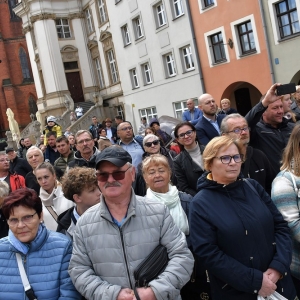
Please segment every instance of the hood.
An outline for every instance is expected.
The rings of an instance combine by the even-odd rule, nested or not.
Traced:
[[[226,192],[237,187],[237,186],[241,184],[242,178],[242,177],[243,176],[239,175],[237,180],[234,182],[228,185],[221,184],[216,182],[216,181],[210,179],[210,172],[205,171],[199,179],[198,178],[197,185],[197,191],[199,191],[202,189],[217,189],[226,191]],[[226,189],[223,188],[227,187],[226,188]]]
[[[97,154],[101,153],[100,152],[96,147],[93,147],[93,153],[89,160],[89,161],[93,161],[91,162],[95,161]],[[81,155],[80,151],[76,151],[74,155],[75,160],[81,160],[86,161]]]
[[[149,126],[152,127],[153,123],[157,123],[159,126],[160,124],[157,118],[152,118],[149,123]]]

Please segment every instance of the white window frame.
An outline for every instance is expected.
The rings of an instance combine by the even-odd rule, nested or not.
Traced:
[[[188,110],[187,106],[187,102],[189,99],[181,101],[173,102],[174,113],[175,117],[176,118],[180,120],[182,120],[182,115],[184,111]],[[198,105],[198,99],[196,98],[193,99],[195,106],[196,108]],[[181,107],[180,108],[176,108],[176,104],[180,104]],[[180,115],[179,117],[177,113],[181,114]]]
[[[138,16],[132,20],[132,24],[133,24],[135,40],[138,40],[144,37],[144,33],[142,20],[140,15]]]
[[[173,18],[175,19],[181,17],[183,14],[184,16],[184,10],[182,0],[169,0],[171,1],[170,5],[172,9]],[[178,15],[177,13],[178,10]]]
[[[101,64],[99,56],[98,58],[97,56],[94,60],[97,74],[98,78],[99,85],[100,89],[103,89],[105,86],[105,84],[103,76]]]
[[[224,28],[223,26],[218,28],[217,28],[208,32],[204,33],[206,49],[209,62],[211,69],[212,67],[216,67],[218,66],[226,63],[230,63],[230,59],[228,49],[228,45],[224,45],[224,49],[226,58],[226,62],[225,59],[223,62],[215,63],[214,60],[213,50],[211,46],[211,36],[216,34],[219,32],[221,32],[222,33],[223,41],[224,44],[227,44],[227,41]]]
[[[144,81],[144,85],[148,85],[153,83],[153,81],[151,72],[151,68],[149,62],[147,62],[141,65],[141,69],[143,76]]]
[[[268,5],[269,11],[273,32],[274,37],[274,41],[275,45],[277,45],[281,42],[285,41],[289,39],[289,37],[284,38],[282,39],[280,35],[279,28],[277,20],[277,17],[275,5],[276,4],[282,1],[283,0],[268,0]],[[297,9],[298,19],[300,23],[300,0],[295,0]],[[290,35],[291,38],[295,36],[296,35]]]
[[[58,38],[63,39],[72,38],[71,29],[70,27],[69,20],[65,18],[59,18],[55,20],[57,35],[58,35]],[[65,20],[67,21],[67,24],[63,24],[64,19]],[[60,28],[61,28],[61,32],[59,33],[58,30]],[[62,37],[59,36],[60,33],[61,35],[62,33]],[[59,24],[56,23],[59,21]],[[68,27],[68,31],[66,30]],[[69,33],[69,36],[65,36],[68,35]]]
[[[188,72],[194,70],[195,70],[195,63],[193,55],[193,53],[191,45],[186,45],[180,49],[181,58],[182,62],[183,72]],[[192,65],[190,66],[192,67],[188,67],[188,64]],[[185,52],[186,50],[186,54]]]
[[[166,25],[167,23],[165,8],[164,4],[162,1],[158,3],[154,6],[155,19],[156,21],[157,29],[158,29]],[[159,10],[160,7],[160,12]],[[161,19],[160,17],[161,15]]]
[[[121,27],[122,34],[123,38],[124,46],[130,45],[131,44],[131,40],[129,30],[128,24],[125,24],[125,25]]]
[[[94,32],[94,27],[92,15],[91,10],[89,7],[84,10],[85,16],[87,27],[87,31],[88,35],[89,35]]]
[[[231,30],[233,39],[234,47],[236,55],[236,59],[238,60],[250,55],[255,55],[261,53],[259,41],[257,33],[256,25],[254,15],[252,14],[230,23]],[[239,25],[246,22],[251,20],[251,23],[256,50],[252,52],[247,54],[248,53],[243,54],[242,49],[240,42],[238,28]]]
[[[106,22],[107,20],[106,5],[105,0],[97,0],[98,2],[99,15],[100,19],[100,24],[102,24]]]
[[[139,87],[139,82],[138,77],[137,70],[138,69],[134,68],[130,70],[130,76],[132,84],[132,88],[135,89],[139,88],[140,86]]]
[[[111,81],[112,83],[113,84],[117,83],[119,80],[118,72],[116,62],[114,53],[113,49],[111,49],[106,52],[106,53],[108,61],[109,68]]]
[[[217,7],[218,4],[217,3],[218,0],[213,0],[214,4],[212,5],[206,6],[204,0],[198,0],[198,3],[200,14],[204,13],[216,7]]]
[[[173,52],[170,52],[163,55],[163,57],[164,65],[166,73],[166,77],[169,78],[176,76],[177,74],[175,61],[174,54]],[[171,67],[172,73],[170,71],[169,67]]]
[[[155,106],[151,107],[150,107],[139,109],[140,119],[143,117],[146,117],[147,119],[147,124],[152,118],[156,118],[158,117],[157,110]]]

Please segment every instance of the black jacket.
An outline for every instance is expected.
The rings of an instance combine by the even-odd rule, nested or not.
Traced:
[[[22,176],[25,178],[28,173],[32,171],[32,167],[29,164],[26,159],[20,158],[16,156],[16,158],[12,161],[10,161],[10,171],[12,174],[17,173],[17,174]]]
[[[7,221],[4,216],[2,212],[2,209],[0,209],[0,239],[4,237],[8,236],[9,227],[7,223]]]
[[[58,226],[56,231],[61,233],[66,234],[66,232],[70,226],[71,224],[72,218],[74,223],[76,226],[77,221],[73,215],[73,213],[74,207],[71,207],[71,208],[67,210],[61,214],[59,215],[57,220]]]
[[[261,184],[268,194],[271,195],[272,182],[275,178],[276,174],[267,157],[263,152],[248,145],[246,155],[246,161],[242,165],[241,172],[246,179],[248,177],[256,180],[257,182]]]
[[[97,138],[98,141],[99,137],[99,129],[103,127],[102,124],[98,123],[96,124],[98,125],[91,124],[91,127],[90,125],[89,130],[92,135],[93,139]]]
[[[262,120],[262,115],[266,109],[260,102],[251,109],[245,117],[251,130],[251,134],[250,143],[251,146],[260,150],[267,156],[270,162],[273,167],[276,174],[280,171],[280,162],[282,158],[282,153],[288,142],[291,133],[295,124],[290,122],[285,118],[283,118],[282,123],[279,124],[277,128],[273,127]]]
[[[96,164],[96,157],[99,152],[100,154],[100,152],[95,146],[93,150],[94,151],[92,155],[88,161],[84,159],[79,151],[75,152],[74,156],[74,160],[69,162],[68,164],[69,168],[72,168],[77,166],[82,167],[95,168]]]
[[[138,166],[137,170],[136,181],[134,187],[135,194],[141,196],[145,196],[147,191],[147,189],[145,181],[142,172],[142,161]],[[176,156],[178,154],[174,151],[170,150],[168,150],[162,146],[161,146],[160,150],[160,154],[164,155],[168,160],[168,162],[172,172],[171,179],[172,184],[177,186],[177,179],[175,175],[174,168],[173,160]],[[145,152],[143,155],[143,160],[150,155],[149,153]]]
[[[197,181],[199,177],[203,174],[204,170],[194,162],[188,152],[184,149],[174,160],[174,169],[177,180],[177,187],[179,191],[185,192],[193,196],[197,194]],[[198,143],[201,153],[203,153],[205,147]]]

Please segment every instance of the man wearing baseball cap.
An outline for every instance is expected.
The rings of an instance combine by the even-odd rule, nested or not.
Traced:
[[[99,187],[102,193],[100,203],[87,210],[78,221],[76,231],[73,236],[74,240],[73,253],[69,267],[69,273],[76,288],[87,299],[120,299],[132,300],[136,299],[133,290],[135,283],[133,272],[138,266],[153,250],[159,243],[167,248],[169,261],[166,268],[157,279],[152,280],[146,288],[136,288],[140,298],[149,300],[180,299],[180,289],[189,280],[193,267],[193,257],[187,246],[184,234],[181,233],[171,217],[168,208],[161,203],[135,195],[131,185],[135,178],[135,171],[130,154],[121,147],[115,145],[104,149],[96,158],[96,173]]]

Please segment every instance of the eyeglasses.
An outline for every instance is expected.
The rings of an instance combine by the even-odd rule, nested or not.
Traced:
[[[127,126],[129,127],[125,127],[118,130],[121,130],[123,131],[132,130],[132,127],[131,126]]]
[[[100,173],[101,172],[96,172],[96,176],[98,181],[102,182],[106,182],[108,179],[110,174],[111,176],[112,174],[113,179],[117,181],[122,180],[125,178],[125,173],[132,167],[131,165],[124,171],[118,171],[110,173],[106,172]]]
[[[250,130],[250,128],[248,127],[244,127],[246,128],[237,128],[231,131],[226,132],[229,133],[231,133],[232,132],[236,134],[240,134],[242,131],[247,132],[251,131]]]
[[[186,134],[188,137],[191,136],[191,134],[195,131],[193,130],[189,130],[184,133],[179,134],[178,137],[181,138],[185,138]]]
[[[232,159],[237,163],[239,163],[243,161],[243,155],[241,154],[235,154],[237,155],[229,156],[231,155],[226,155],[218,157],[213,157],[216,158],[220,159],[223,164],[228,164],[230,163]]]
[[[159,140],[155,140],[151,142],[146,142],[144,145],[147,147],[151,147],[152,144],[155,145],[155,146],[160,144],[160,141]]]
[[[34,215],[38,213],[36,211],[35,213],[31,215],[27,215],[22,217],[21,220],[17,219],[19,218],[12,218],[7,220],[8,225],[13,227],[18,225],[20,221],[22,222],[24,224],[30,224],[33,220]]]
[[[93,140],[90,138],[88,139],[86,139],[78,141],[77,144],[82,145],[80,144],[88,143]]]

